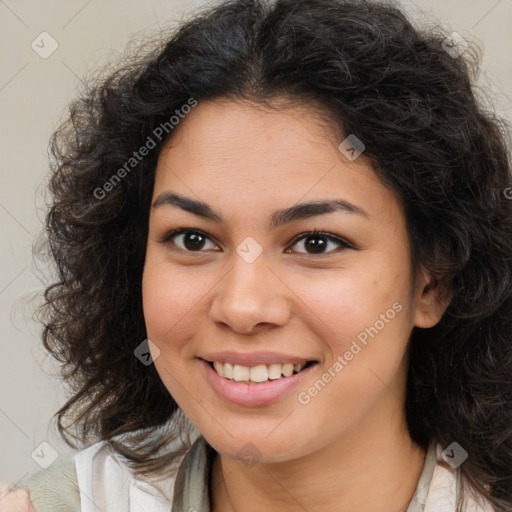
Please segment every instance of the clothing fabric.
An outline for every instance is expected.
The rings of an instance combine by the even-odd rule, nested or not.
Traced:
[[[14,489],[26,489],[36,512],[210,512],[209,483],[215,451],[200,434],[189,450],[180,459],[176,469],[160,479],[148,482],[137,479],[107,442],[99,442],[77,453],[69,460],[54,464],[49,468],[31,475],[18,484]],[[428,450],[424,466],[413,497],[406,512],[456,512],[456,470],[446,468],[440,465],[442,447],[432,442]],[[481,500],[468,496],[466,512],[492,512],[492,508]]]

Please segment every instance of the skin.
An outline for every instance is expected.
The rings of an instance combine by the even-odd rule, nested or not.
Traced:
[[[15,491],[8,492],[8,484],[0,485],[0,499],[2,512],[35,512],[30,501],[28,492],[23,489],[19,489]]]
[[[414,326],[428,328],[438,323],[448,304],[423,268],[413,276],[404,214],[396,195],[378,180],[364,154],[351,163],[337,148],[342,139],[327,130],[320,117],[297,105],[277,111],[236,102],[215,101],[201,103],[186,116],[160,155],[156,171],[153,201],[163,192],[171,191],[205,202],[222,215],[224,223],[205,219],[170,204],[151,209],[143,283],[143,304],[148,336],[161,351],[154,364],[168,391],[217,453],[212,469],[210,495],[213,511],[349,511],[405,511],[415,490],[425,459],[425,451],[410,440],[404,414],[408,340]],[[202,374],[197,355],[217,350],[245,351],[272,350],[320,361],[304,386],[269,406],[249,407],[232,404],[219,397]],[[326,372],[365,328],[371,326],[397,301],[403,308],[306,406],[297,401],[297,392],[306,390]],[[298,220],[269,231],[268,222],[273,211],[303,202],[341,198],[363,209],[369,216],[338,211]],[[302,238],[294,243],[294,238],[315,229],[330,233],[350,242],[354,248],[344,248],[331,241],[319,255]],[[187,251],[183,234],[164,244],[158,241],[168,232],[179,227],[202,230],[207,236],[201,249]],[[264,251],[253,263],[247,263],[235,250],[250,235]],[[255,465],[246,465],[237,452],[249,442],[256,446],[260,457]]]

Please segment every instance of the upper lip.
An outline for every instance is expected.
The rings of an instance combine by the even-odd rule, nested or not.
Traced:
[[[287,364],[291,363],[296,364],[305,364],[309,361],[316,361],[311,358],[304,358],[293,355],[275,352],[261,352],[247,353],[223,351],[224,352],[219,352],[203,354],[198,357],[209,362],[218,362],[236,364],[246,366],[254,366],[262,364],[268,365],[273,364]]]

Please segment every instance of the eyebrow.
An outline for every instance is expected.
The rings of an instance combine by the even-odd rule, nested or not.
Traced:
[[[332,199],[334,200],[317,201],[299,204],[283,209],[277,210],[272,214],[269,225],[270,229],[272,229],[297,220],[310,218],[315,216],[339,211],[352,214],[358,214],[368,219],[371,217],[361,208],[342,199]],[[160,194],[152,204],[153,209],[166,205],[177,206],[183,210],[204,218],[215,221],[225,223],[221,215],[213,210],[207,203],[189,198],[181,195],[175,192],[168,191]]]

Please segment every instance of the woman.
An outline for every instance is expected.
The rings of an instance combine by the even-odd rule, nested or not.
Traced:
[[[131,510],[171,511],[336,510],[416,512],[512,510],[511,243],[510,161],[503,124],[479,105],[472,90],[470,51],[458,56],[444,32],[414,28],[400,9],[379,2],[320,0],[264,2],[241,0],[224,3],[184,24],[161,48],[124,66],[73,104],[70,118],[53,137],[52,203],[47,220],[49,243],[60,279],[46,290],[44,345],[63,365],[64,376],[73,386],[72,398],[57,412],[59,429],[78,454],[25,479],[3,499],[5,510]],[[69,442],[72,430],[81,444]]]

